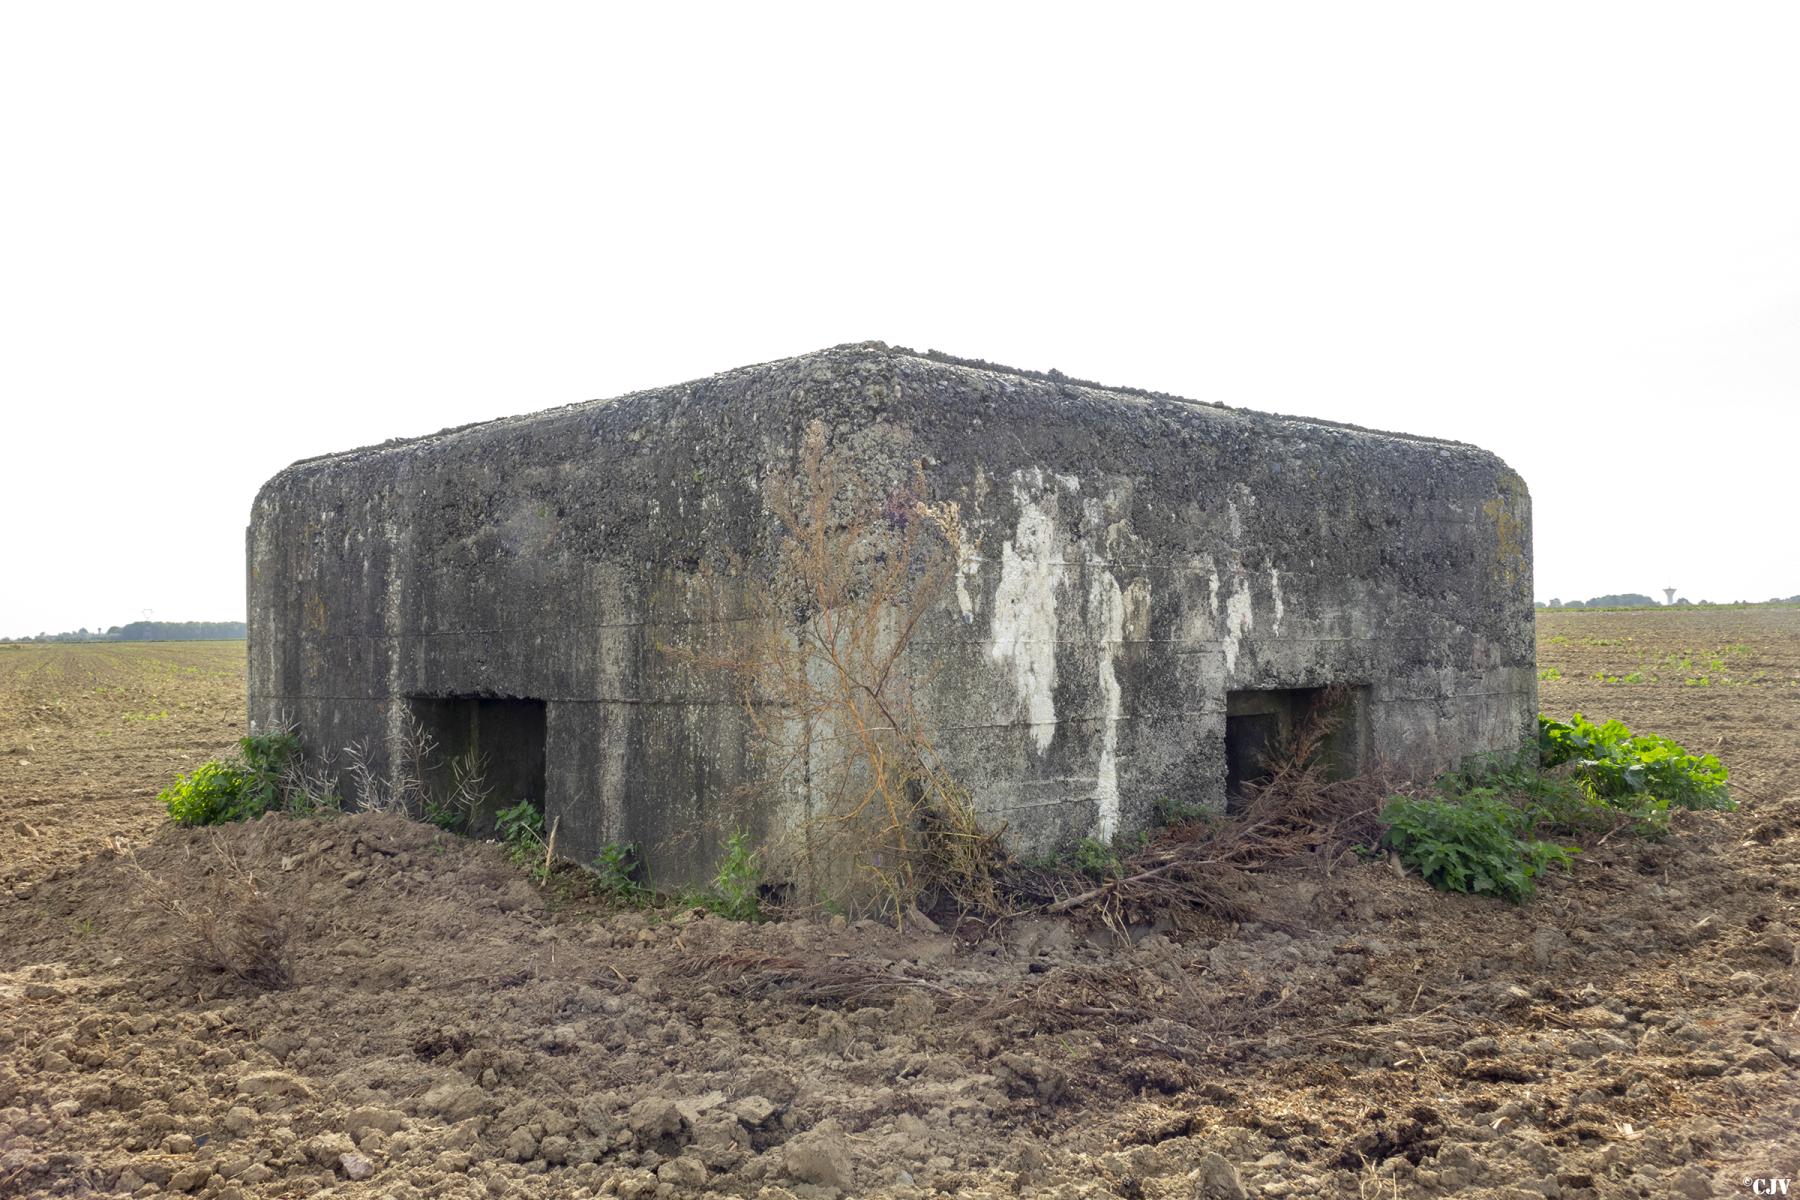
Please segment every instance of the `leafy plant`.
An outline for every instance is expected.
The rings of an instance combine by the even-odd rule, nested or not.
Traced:
[[[293,734],[280,731],[240,738],[238,754],[230,760],[211,760],[173,783],[157,796],[174,820],[185,825],[201,826],[255,818],[291,803],[296,810],[309,811],[318,801],[302,789],[289,787],[287,773],[299,754],[299,741]]]
[[[461,811],[444,801],[432,797],[426,799],[424,815],[425,821],[447,832],[460,832],[463,827],[464,815]]]
[[[1527,752],[1492,752],[1468,756],[1456,767],[1441,774],[1435,782],[1436,789],[1453,796],[1480,790],[1504,791],[1510,794],[1535,794],[1550,785],[1539,770],[1535,750]]]
[[[1436,780],[1437,796],[1394,798],[1383,811],[1384,843],[1435,886],[1449,890],[1492,893],[1518,902],[1531,896],[1540,873],[1551,866],[1567,864],[1577,849],[1546,840],[1630,828],[1641,836],[1658,837],[1668,833],[1672,808],[1727,809],[1733,806],[1726,791],[1727,770],[1711,755],[1692,755],[1670,739],[1652,734],[1636,734],[1616,719],[1597,725],[1576,713],[1567,723],[1540,714],[1537,743],[1520,754],[1475,756]]]
[[[1538,673],[1538,679],[1542,682],[1553,682],[1562,680],[1563,674],[1559,668],[1552,666],[1547,668],[1541,669]]]
[[[1158,824],[1166,826],[1187,824],[1191,822],[1210,819],[1218,814],[1211,808],[1203,804],[1164,796],[1158,798],[1153,805],[1155,817]]]
[[[1576,712],[1567,723],[1539,715],[1539,748],[1542,765],[1549,767],[1574,763],[1574,776],[1596,798],[1609,801],[1644,798],[1664,801],[1670,806],[1689,809],[1728,810],[1735,807],[1727,791],[1728,771],[1713,754],[1692,755],[1673,740],[1654,734],[1634,734],[1621,722],[1612,719],[1598,726]]]
[[[708,890],[688,890],[679,894],[678,900],[683,906],[702,908],[732,920],[755,921],[762,919],[760,887],[760,871],[755,850],[751,846],[747,832],[739,831],[727,837],[725,854]]]
[[[713,898],[706,906],[718,914],[737,921],[752,921],[760,919],[759,874],[754,850],[750,847],[747,833],[739,830],[727,839],[726,854],[713,881]]]
[[[1115,850],[1107,844],[1091,837],[1086,837],[1079,842],[1073,852],[1074,864],[1083,874],[1094,880],[1102,880],[1116,877],[1120,873],[1121,861]]]
[[[490,791],[486,783],[486,757],[472,746],[462,754],[449,759],[439,774],[448,774],[447,787],[432,787],[420,782],[418,786],[400,789],[417,796],[422,806],[421,815],[425,821],[449,832],[468,833],[485,805]],[[436,749],[435,742],[422,728],[415,736],[426,748],[419,765],[428,769]]]
[[[252,777],[251,803],[259,814],[277,807],[283,800],[285,773],[300,753],[300,743],[295,735],[285,730],[252,735],[239,739],[239,751],[243,764]]]
[[[1565,770],[1545,769],[1536,772],[1540,784],[1519,799],[1538,834],[1575,837],[1609,833],[1628,825],[1640,836],[1656,838],[1669,832],[1669,802],[1647,793],[1602,796],[1585,778]]]
[[[1494,895],[1518,903],[1534,895],[1537,877],[1551,865],[1568,865],[1577,849],[1526,837],[1527,815],[1492,789],[1478,789],[1456,798],[1430,797],[1398,797],[1390,801],[1380,816],[1386,828],[1382,843],[1396,851],[1402,861],[1439,889]]]
[[[500,841],[505,848],[507,856],[515,865],[526,866],[543,854],[545,826],[543,812],[529,799],[522,799],[516,804],[499,812],[496,821]]]
[[[592,862],[590,869],[596,890],[602,894],[623,902],[640,903],[649,897],[649,890],[633,877],[637,849],[634,843],[610,843],[602,847]]]
[[[181,776],[158,796],[176,822],[186,825],[211,825],[242,819],[252,814],[246,806],[246,797],[249,792],[247,773],[242,767],[227,761],[213,760],[202,764],[189,775]]]

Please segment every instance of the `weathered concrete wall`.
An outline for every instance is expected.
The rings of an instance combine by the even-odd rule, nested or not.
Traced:
[[[922,458],[935,495],[959,501],[966,551],[954,587],[912,644],[937,744],[987,815],[1027,852],[1144,826],[1158,798],[1222,803],[1227,693],[1348,683],[1364,688],[1362,743],[1381,759],[1424,773],[1472,751],[1510,748],[1529,732],[1536,702],[1527,488],[1500,461],[1474,447],[1247,412],[865,345],[750,367],[705,380],[299,463],[269,481],[255,502],[248,536],[252,723],[295,720],[309,746],[372,745],[381,758],[412,698],[473,695],[543,700],[546,812],[560,818],[560,846],[583,856],[612,841],[639,843],[664,881],[705,874],[724,831],[743,825],[766,837],[795,816],[749,801],[750,748],[731,686],[671,656],[712,613],[693,574],[726,551],[765,560],[776,535],[761,489],[793,471],[802,429],[818,418],[869,480],[899,485]]]

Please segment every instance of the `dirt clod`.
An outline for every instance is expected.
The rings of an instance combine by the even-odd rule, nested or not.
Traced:
[[[811,1130],[792,1139],[782,1149],[782,1161],[786,1172],[792,1179],[809,1184],[846,1190],[852,1186],[854,1173],[841,1125],[836,1120],[826,1120]]]
[[[1194,1200],[1247,1200],[1247,1193],[1238,1171],[1231,1163],[1215,1151],[1203,1157],[1195,1174]]]

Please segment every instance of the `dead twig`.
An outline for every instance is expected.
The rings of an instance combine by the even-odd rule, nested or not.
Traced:
[[[1206,817],[1168,827],[1147,846],[1122,861],[1115,877],[1039,906],[1035,911],[1056,914],[1092,907],[1108,925],[1121,930],[1130,920],[1169,910],[1199,911],[1226,920],[1245,920],[1260,915],[1256,874],[1318,853],[1328,871],[1347,843],[1371,840],[1379,807],[1393,789],[1385,773],[1373,772],[1350,779],[1329,779],[1323,750],[1339,723],[1346,697],[1342,689],[1326,689],[1314,706],[1264,761],[1269,775],[1251,787],[1243,810],[1230,816]]]
[[[538,882],[541,889],[548,883],[555,860],[555,848],[560,816],[556,816],[552,821],[548,836],[545,840],[545,851],[541,877]]]

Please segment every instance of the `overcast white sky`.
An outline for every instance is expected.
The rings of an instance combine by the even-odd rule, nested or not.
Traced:
[[[13,4],[0,9],[0,504],[0,633],[243,615],[243,526],[257,485],[294,458],[668,382],[869,337],[1239,405],[1468,440],[1502,454],[1533,488],[1539,597],[1678,587],[1697,600],[1800,593],[1795,407],[1800,381],[1800,15],[1795,6],[1626,4],[1082,6],[910,3],[902,5]]]

